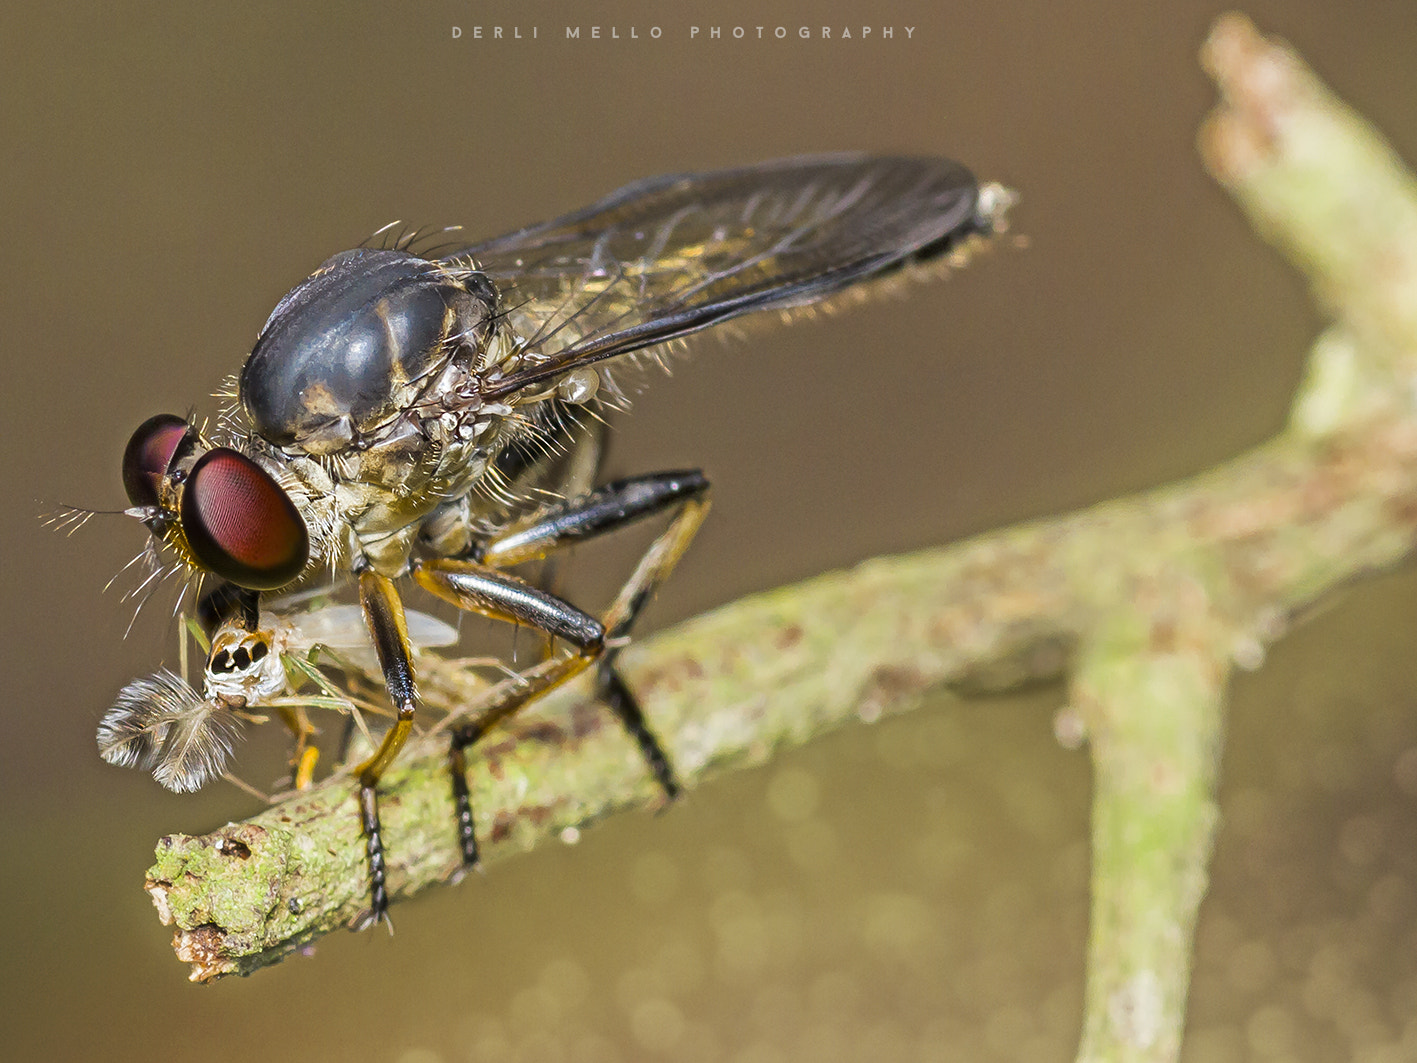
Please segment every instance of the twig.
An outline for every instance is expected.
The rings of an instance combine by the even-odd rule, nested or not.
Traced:
[[[841,724],[910,708],[929,689],[946,685],[963,696],[1066,675],[1071,696],[1059,732],[1088,736],[1094,761],[1093,910],[1082,1059],[1174,1060],[1179,1054],[1195,915],[1204,892],[1215,821],[1214,789],[1229,671],[1260,667],[1267,645],[1316,602],[1368,573],[1393,565],[1417,546],[1417,187],[1376,134],[1331,96],[1289,50],[1260,38],[1243,18],[1219,20],[1204,55],[1225,99],[1201,136],[1207,162],[1260,228],[1306,272],[1336,323],[1317,343],[1289,426],[1280,436],[1217,469],[1169,487],[916,555],[882,560],[736,603],[629,649],[626,671],[690,787],[709,774],[757,762]],[[364,903],[365,867],[352,786],[338,779],[209,836],[163,838],[148,886],[196,980],[250,972],[357,916]],[[473,760],[474,801],[489,860],[574,832],[606,814],[655,803],[654,789],[629,741],[575,690],[549,700]],[[390,775],[382,797],[394,895],[401,898],[454,875],[458,866],[441,741],[429,738]]]

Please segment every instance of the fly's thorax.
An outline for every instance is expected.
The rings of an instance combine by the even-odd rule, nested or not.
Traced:
[[[474,524],[475,512],[471,504],[471,497],[465,494],[461,497],[441,504],[423,521],[420,531],[420,541],[431,555],[450,557],[467,553],[474,544]]]
[[[475,540],[491,529],[493,512],[506,500],[506,478],[496,473],[493,466],[509,433],[504,423],[497,430],[486,435],[487,445],[453,445],[447,451],[439,471],[438,482],[441,488],[436,497],[436,505],[421,518],[417,545],[425,555],[448,557],[463,554],[471,548]]]
[[[362,556],[379,572],[394,577],[404,574],[424,523],[450,503],[469,497],[488,468],[493,451],[480,443],[455,441],[429,449],[431,460],[410,473],[395,488],[370,479],[342,478],[336,488],[337,507],[348,528],[350,556]]]
[[[435,434],[424,423],[476,406],[476,366],[494,331],[496,293],[479,273],[431,262],[403,251],[359,249],[335,255],[283,298],[269,318],[238,379],[239,400],[256,432],[278,448],[320,456],[344,455],[375,444],[410,421],[425,439]]]

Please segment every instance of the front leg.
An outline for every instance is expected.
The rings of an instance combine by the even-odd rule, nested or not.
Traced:
[[[362,825],[365,836],[370,876],[370,910],[355,924],[360,929],[387,918],[388,899],[386,862],[378,807],[377,784],[407,742],[418,705],[418,700],[402,602],[394,583],[366,566],[358,570],[360,602],[378,657],[388,693],[396,713],[395,721],[372,756],[354,769],[360,788],[359,795]]]

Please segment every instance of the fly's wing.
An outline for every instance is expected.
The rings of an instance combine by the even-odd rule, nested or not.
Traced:
[[[503,311],[531,324],[523,352],[488,382],[483,395],[495,399],[580,366],[670,340],[752,311],[791,308],[817,301],[858,282],[940,253],[970,233],[991,231],[993,220],[979,212],[979,188],[971,172],[946,159],[836,155],[790,159],[737,170],[662,177],[634,183],[582,211],[455,252],[440,260],[451,265],[473,265],[499,290]]]

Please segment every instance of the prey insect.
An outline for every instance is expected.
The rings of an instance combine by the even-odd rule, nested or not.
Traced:
[[[265,721],[267,712],[276,713],[293,737],[290,787],[305,790],[311,783],[319,750],[310,741],[317,732],[306,711],[317,707],[345,714],[369,735],[360,710],[381,711],[380,706],[357,700],[333,680],[321,664],[332,665],[342,673],[378,674],[379,668],[358,606],[320,603],[311,608],[293,608],[294,602],[263,608],[254,629],[233,618],[218,622],[209,639],[195,619],[192,632],[183,631],[179,671],[164,669],[125,685],[99,724],[99,753],[110,763],[149,770],[162,785],[179,792],[192,792],[216,777],[232,778],[225,773],[237,736],[246,723]],[[453,646],[459,638],[455,628],[427,614],[411,611],[406,616],[410,646],[420,650]],[[185,637],[194,633],[206,654],[200,694],[187,680]]]
[[[749,314],[794,311],[877,281],[958,261],[971,244],[1002,229],[1011,194],[945,159],[837,155],[789,159],[736,170],[661,177],[634,183],[585,209],[481,243],[418,252],[412,239],[335,254],[278,302],[237,378],[234,403],[210,435],[183,417],[159,414],[136,429],[123,458],[123,478],[135,515],[189,573],[216,581],[205,599],[208,630],[257,631],[262,598],[334,576],[351,579],[396,717],[370,755],[353,768],[369,867],[370,907],[360,925],[385,917],[389,896],[378,800],[380,781],[409,738],[420,704],[400,586],[407,580],[462,610],[538,630],[553,648],[479,715],[447,728],[456,828],[465,863],[479,857],[465,774],[465,749],[525,704],[589,671],[599,698],[621,721],[668,799],[679,791],[669,760],[614,665],[642,608],[684,554],[707,512],[710,484],[699,470],[654,473],[597,485],[591,476],[600,409],[623,401],[612,371],[708,327]],[[667,522],[607,609],[595,616],[510,569],[658,515]]]

